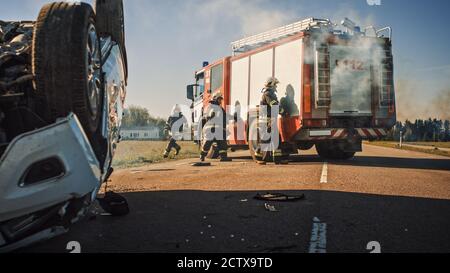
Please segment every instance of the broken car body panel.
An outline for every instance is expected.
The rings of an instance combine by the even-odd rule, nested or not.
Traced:
[[[0,171],[1,175],[0,186],[0,222],[8,220],[49,207],[74,198],[79,198],[99,188],[101,184],[101,173],[98,162],[86,136],[85,135],[79,122],[75,115],[70,115],[69,117],[52,125],[19,136],[11,143],[0,161]],[[62,164],[63,170],[62,174],[55,177],[32,183],[24,184],[25,177],[32,166],[42,160],[56,157]]]
[[[95,200],[102,183],[106,180],[111,173],[111,165],[115,150],[120,139],[120,129],[126,93],[126,82],[124,62],[124,56],[118,44],[107,37],[100,37],[101,47],[104,97],[102,106],[101,135],[106,146],[105,153],[101,159],[94,151],[77,116],[72,114],[52,124],[22,133],[9,140],[5,137],[1,137],[2,132],[0,127],[0,147],[4,148],[0,153],[0,252],[11,251],[58,235],[68,230],[67,227],[86,213],[91,203]]]

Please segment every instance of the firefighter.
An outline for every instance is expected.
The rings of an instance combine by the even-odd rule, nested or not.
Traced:
[[[206,110],[206,114],[203,118],[203,122],[205,125],[203,128],[203,141],[200,159],[203,162],[214,143],[219,151],[219,157],[221,162],[232,161],[228,156],[227,151],[228,149],[226,137],[226,124],[227,118],[226,111],[222,108],[223,96],[219,91],[218,93],[214,94]]]
[[[167,159],[172,149],[175,149],[176,152],[175,155],[179,155],[181,148],[175,141],[182,139],[182,135],[179,135],[183,133],[183,127],[187,122],[187,120],[181,112],[180,106],[177,103],[173,108],[171,114],[166,123],[164,128],[165,134],[169,134],[169,142],[164,152],[163,157]],[[174,125],[180,126],[178,128],[174,128]]]
[[[278,79],[274,77],[269,77],[266,82],[264,87],[262,91],[263,94],[261,99],[260,106],[265,106],[267,110],[267,117],[260,120],[260,124],[265,125],[267,129],[267,133],[271,134],[273,129],[272,126],[274,119],[277,119],[277,116],[273,117],[271,116],[272,108],[275,107],[279,107],[279,102],[277,96],[277,85],[280,83]],[[264,149],[264,151],[260,151],[262,160],[257,163],[263,165],[270,161],[272,161],[277,164],[288,164],[287,158],[282,152],[280,148],[280,143],[273,143],[273,141],[270,137],[269,139],[265,138],[267,139],[261,140],[261,144],[267,144],[271,149]]]
[[[285,97],[281,98],[280,103],[280,115],[284,117],[289,117],[298,116],[299,114],[299,109],[296,103],[295,102],[295,91],[292,85],[290,83],[286,88],[286,90]]]

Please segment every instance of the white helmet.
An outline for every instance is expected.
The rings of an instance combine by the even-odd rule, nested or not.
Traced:
[[[275,87],[280,83],[278,79],[274,77],[269,77],[266,82],[265,85],[267,87]]]
[[[181,109],[180,105],[176,104],[172,109],[171,116],[175,116],[174,117],[179,115],[181,113]]]

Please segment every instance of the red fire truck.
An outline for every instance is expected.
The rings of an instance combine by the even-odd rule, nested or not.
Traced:
[[[193,112],[192,116],[194,125],[201,122],[202,113],[214,93],[221,92],[224,96],[224,107],[229,107],[234,118],[228,125],[229,136],[228,141],[231,149],[249,148],[253,157],[259,144],[258,137],[252,137],[252,129],[257,122],[256,116],[262,95],[261,91],[267,78],[274,75],[280,82],[277,89],[279,99],[290,93],[292,112],[278,118],[278,126],[283,149],[293,154],[310,149],[315,145],[319,156],[328,159],[349,159],[362,150],[362,140],[367,139],[371,140],[383,138],[396,122],[396,114],[393,69],[392,42],[392,31],[390,27],[379,29],[371,26],[362,30],[347,18],[342,23],[342,31],[329,20],[310,18],[266,32],[239,40],[232,43],[233,54],[210,64],[205,63],[203,68],[195,72],[195,84],[187,86],[187,98],[193,101]]]

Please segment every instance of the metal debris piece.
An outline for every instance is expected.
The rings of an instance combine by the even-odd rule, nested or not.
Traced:
[[[207,162],[195,162],[197,163],[192,163],[191,166],[196,167],[206,167],[211,166],[211,163]]]
[[[292,202],[302,200],[306,197],[305,196],[304,194],[292,196],[287,195],[283,194],[276,193],[272,194],[273,193],[268,193],[263,195],[259,194],[258,194],[254,197],[256,200],[267,201],[288,202]]]
[[[6,95],[19,94],[23,93],[23,84],[29,82],[30,84],[34,77],[31,73],[31,53],[33,29],[34,24],[29,22],[8,22],[0,21],[0,71],[2,71],[0,75],[0,95]]]
[[[278,211],[275,207],[275,206],[270,205],[266,203],[265,204],[265,209],[271,212],[278,212]]]

